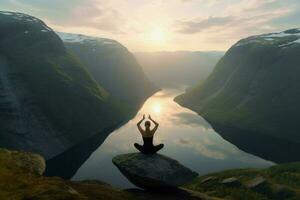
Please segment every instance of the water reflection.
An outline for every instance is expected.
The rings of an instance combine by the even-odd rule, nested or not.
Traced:
[[[142,139],[136,127],[137,121],[141,118],[143,114],[151,114],[154,119],[161,124],[155,136],[154,143],[164,143],[165,147],[161,153],[176,159],[188,167],[196,171],[200,174],[204,174],[231,168],[258,167],[266,167],[272,165],[272,163],[252,155],[245,153],[219,136],[204,119],[193,112],[180,106],[173,101],[174,97],[182,92],[177,90],[166,90],[157,93],[148,100],[141,109],[135,118],[108,136],[104,142],[79,169],[73,178],[74,180],[91,179],[99,179],[109,183],[115,186],[124,188],[133,187],[133,185],[127,181],[113,165],[110,160],[116,155],[136,151],[133,146],[134,142],[142,143]]]
[[[100,133],[89,139],[80,144],[76,145],[67,151],[53,158],[46,161],[46,169],[44,175],[49,176],[57,176],[61,177],[65,179],[69,179],[72,178],[80,166],[90,157],[91,153],[95,151],[103,142],[107,136],[108,135],[117,127],[118,127],[125,123],[126,122],[120,122],[113,125]]]
[[[182,113],[178,113],[174,114],[174,115],[171,120],[173,120],[173,123],[183,125],[187,125],[197,127],[201,126],[202,128],[211,129],[211,128],[210,124],[201,117],[197,115],[194,114],[196,113],[186,112],[180,112]]]

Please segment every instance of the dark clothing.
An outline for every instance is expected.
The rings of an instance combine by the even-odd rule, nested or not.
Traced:
[[[164,145],[163,144],[155,145],[154,147],[153,142],[153,137],[143,137],[144,146],[143,144],[143,146],[139,144],[135,143],[134,145],[136,149],[137,149],[141,152],[145,154],[154,154],[164,147]]]

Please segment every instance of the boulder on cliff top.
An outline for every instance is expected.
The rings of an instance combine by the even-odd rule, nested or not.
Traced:
[[[41,175],[44,173],[46,166],[45,161],[43,157],[37,154],[33,153],[17,151],[11,151],[4,149],[0,149],[0,162],[1,164],[0,168],[3,169],[7,169],[11,171],[13,170],[16,173],[28,173],[37,175]]]
[[[241,183],[239,179],[235,177],[230,177],[232,178],[227,178],[220,182],[224,185],[230,187],[240,187],[241,185]]]
[[[269,188],[269,185],[267,179],[261,176],[257,176],[259,177],[256,177],[248,182],[246,185],[247,188],[252,190],[259,191],[264,191],[268,186]]]
[[[127,179],[137,186],[144,188],[155,188],[176,187],[180,186],[189,182],[199,175],[198,174],[184,166],[177,161],[173,159],[163,155],[158,154],[150,155],[146,155],[139,153],[131,153],[119,155],[113,158],[113,162]]]

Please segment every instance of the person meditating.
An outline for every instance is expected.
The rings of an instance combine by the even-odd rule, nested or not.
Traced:
[[[137,124],[138,129],[140,132],[143,138],[143,142],[144,142],[143,146],[137,143],[134,144],[135,148],[139,150],[141,153],[146,154],[154,154],[164,147],[164,144],[154,145],[153,144],[153,138],[154,134],[158,128],[159,124],[151,118],[151,116],[148,117],[150,121],[145,121],[145,130],[141,127],[141,123],[145,120],[145,115],[143,115],[143,117]],[[150,129],[151,125],[151,121],[155,125],[153,129],[152,130]]]

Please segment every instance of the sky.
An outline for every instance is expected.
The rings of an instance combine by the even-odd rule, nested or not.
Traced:
[[[55,30],[64,32],[77,33],[106,38],[114,39],[120,42],[132,51],[225,51],[240,39],[250,36],[264,33],[275,32],[300,27],[300,0],[0,0],[0,10],[15,11],[30,14],[43,20],[49,26]]]

